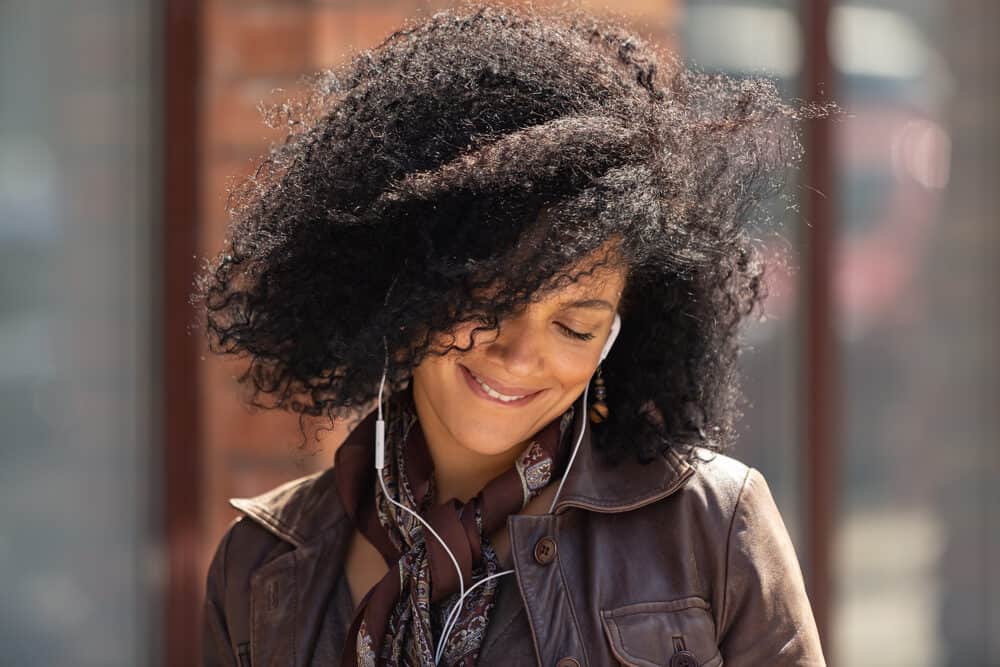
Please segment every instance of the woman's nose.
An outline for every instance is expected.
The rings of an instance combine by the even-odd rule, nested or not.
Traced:
[[[502,322],[499,334],[486,350],[487,355],[493,356],[497,361],[513,375],[520,376],[528,376],[536,373],[543,363],[543,348],[540,334],[531,323],[523,319]]]

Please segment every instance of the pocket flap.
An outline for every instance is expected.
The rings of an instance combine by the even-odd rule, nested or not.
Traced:
[[[698,596],[674,600],[637,603],[601,611],[602,622],[613,652],[623,664],[638,667],[670,667],[672,656],[681,651],[688,651],[693,655],[699,667],[720,667],[723,662],[716,643],[715,627],[708,603]],[[691,664],[689,660],[682,664]]]

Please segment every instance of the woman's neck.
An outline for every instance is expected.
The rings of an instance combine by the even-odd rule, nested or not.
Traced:
[[[435,505],[455,498],[464,503],[475,497],[485,485],[511,467],[528,443],[528,440],[498,454],[483,454],[470,449],[456,440],[444,425],[430,404],[420,392],[415,391],[413,397],[418,417],[434,467],[435,491]]]

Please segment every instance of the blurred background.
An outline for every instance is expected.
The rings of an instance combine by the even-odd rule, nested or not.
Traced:
[[[301,450],[295,417],[245,409],[235,377],[243,365],[207,354],[200,336],[188,332],[190,283],[201,259],[221,249],[226,191],[283,132],[265,126],[259,108],[302,92],[300,77],[376,45],[408,16],[433,13],[447,2],[323,0],[0,0],[0,582],[0,664],[71,666],[197,665],[200,608],[207,562],[234,513],[226,498],[255,493],[331,464],[340,428]],[[733,454],[764,471],[795,541],[831,665],[1000,665],[1000,391],[998,264],[1000,257],[1000,125],[996,111],[1000,93],[1000,4],[995,0],[729,0],[624,0],[614,5],[642,35],[668,45],[705,70],[774,76],[790,98],[837,101],[848,114],[808,126],[806,163],[790,187],[800,206],[780,213],[780,232],[761,235],[764,250],[790,249],[795,265],[770,272],[766,319],[748,326],[743,361],[751,401]],[[581,3],[598,13],[604,3]]]

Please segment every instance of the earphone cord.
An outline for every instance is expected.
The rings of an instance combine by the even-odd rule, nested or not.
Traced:
[[[376,423],[376,464],[377,474],[384,496],[390,503],[407,512],[420,521],[423,525],[442,545],[452,562],[458,575],[460,588],[459,604],[466,594],[464,580],[461,569],[454,555],[445,542],[435,530],[416,512],[392,499],[386,487],[382,472],[384,465],[385,437],[385,422],[383,416],[383,392],[387,373],[388,359],[387,340],[383,337],[385,352],[385,362],[379,389],[378,402],[378,417]],[[439,645],[435,661],[435,665],[439,659],[440,649],[443,644],[443,640]]]

